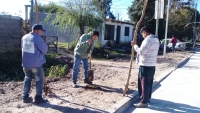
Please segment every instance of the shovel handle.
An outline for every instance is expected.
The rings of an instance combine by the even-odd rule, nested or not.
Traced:
[[[89,61],[90,69],[91,71],[91,59],[93,58],[89,57]]]

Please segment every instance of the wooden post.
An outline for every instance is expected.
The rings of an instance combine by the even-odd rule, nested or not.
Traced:
[[[136,27],[134,34],[134,36],[133,40],[136,44],[137,40],[137,35],[138,29],[144,17],[147,5],[148,1],[149,0],[145,0],[144,3],[144,4],[141,17],[139,21],[137,22]],[[126,92],[127,94],[129,82],[131,73],[133,58],[134,60],[134,48],[132,45],[132,52],[130,65],[129,70],[128,76],[126,81],[125,86],[123,90],[123,96],[125,96]]]

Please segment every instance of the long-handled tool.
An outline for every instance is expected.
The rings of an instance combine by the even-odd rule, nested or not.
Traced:
[[[51,89],[47,84],[47,82],[45,76],[44,77],[44,83],[43,90],[46,97],[48,94],[52,96],[52,95],[56,95],[51,91]]]
[[[91,63],[92,57],[89,57],[89,65],[90,67],[88,71],[88,81],[92,82],[94,78],[94,74],[93,76],[94,72],[91,68]]]
[[[44,76],[44,85],[43,89],[46,97],[48,92],[49,94],[51,92],[50,89],[47,85],[46,78]]]
[[[46,80],[45,75],[44,77],[44,84],[43,89],[46,97],[47,95],[47,93],[52,93],[52,92],[48,86]],[[38,7],[37,0],[35,0],[35,4],[36,16],[36,24],[40,23],[39,22],[38,17]],[[44,75],[44,74],[43,73],[43,75]]]
[[[137,22],[135,32],[134,30],[134,35],[133,42],[135,42],[136,44],[137,40],[137,35],[138,29],[144,17],[146,8],[148,1],[149,0],[145,0],[143,8],[141,17],[139,21]],[[131,73],[133,58],[134,60],[134,48],[132,45],[132,52],[130,65],[129,70],[128,76],[126,81],[125,86],[123,90],[123,95],[124,97],[127,91],[128,91],[128,87]]]

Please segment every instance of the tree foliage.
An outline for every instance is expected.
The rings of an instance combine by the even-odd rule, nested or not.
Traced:
[[[0,15],[10,15],[9,12],[2,11],[1,13],[0,11]]]
[[[195,6],[195,0],[174,0],[170,2],[169,19],[168,33],[168,37],[171,37],[172,35],[176,35],[178,39],[183,40],[188,40],[192,37],[194,24],[189,24],[191,25],[186,27],[187,22],[188,23],[190,23],[195,21],[195,12],[198,12],[196,13],[197,17],[196,20],[198,21],[200,20],[200,16],[198,11],[196,11]],[[156,20],[152,17],[154,17],[155,4],[155,0],[149,0],[145,17],[142,24],[144,26],[151,26],[153,30],[154,31],[155,31],[156,25]],[[128,13],[131,20],[131,22],[136,23],[139,19],[143,5],[143,0],[134,0],[134,1],[130,7],[128,9]],[[167,5],[167,1],[165,1],[165,8],[164,19],[159,19],[159,38],[162,39],[164,38],[165,31],[166,15],[167,11],[166,11],[168,6]]]
[[[62,2],[62,6],[58,6],[60,7],[56,10],[54,17],[55,17],[52,22],[54,26],[55,25],[59,25],[61,29],[65,29],[67,26],[71,26],[74,28],[79,27],[80,31],[80,35],[84,34],[85,28],[87,27],[92,28],[96,28],[100,26],[102,22],[102,18],[99,16],[95,6],[90,2],[89,2],[86,0],[65,0],[63,1]],[[48,20],[52,17],[52,15],[48,15],[47,21]]]
[[[181,38],[182,37],[187,37],[185,36],[191,37],[193,29],[192,29],[188,27],[186,29],[186,24],[194,21],[194,10],[189,7],[185,8],[181,8],[178,10],[176,10],[170,13],[169,21],[169,25],[168,34],[171,35],[176,34],[176,35],[180,40]],[[183,38],[182,40],[184,40]]]
[[[44,13],[54,13],[58,12],[58,9],[59,11],[62,7],[58,5],[53,2],[48,3],[50,4],[38,4],[38,11]],[[35,12],[35,9],[34,10]]]
[[[111,9],[112,1],[113,0],[92,0],[92,3],[96,8],[100,15],[102,15],[103,18],[106,18],[106,16],[109,16],[109,18],[114,19],[116,18],[110,10]]]
[[[155,2],[155,0],[149,0],[148,3],[145,14],[145,16],[142,23],[141,22],[141,27],[143,26],[147,26],[152,27],[152,32],[156,31],[155,30],[154,25],[155,27],[155,23],[156,21],[154,19]],[[141,0],[135,0],[131,3],[133,4],[129,7],[128,8],[128,14],[130,19],[133,24],[136,24],[138,20],[139,20],[142,13],[143,3],[145,1]]]

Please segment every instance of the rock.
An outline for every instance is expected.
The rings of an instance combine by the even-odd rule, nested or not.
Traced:
[[[0,89],[0,94],[6,94],[4,90],[2,89]]]
[[[17,108],[21,108],[23,107],[19,104],[17,104],[16,106]]]

